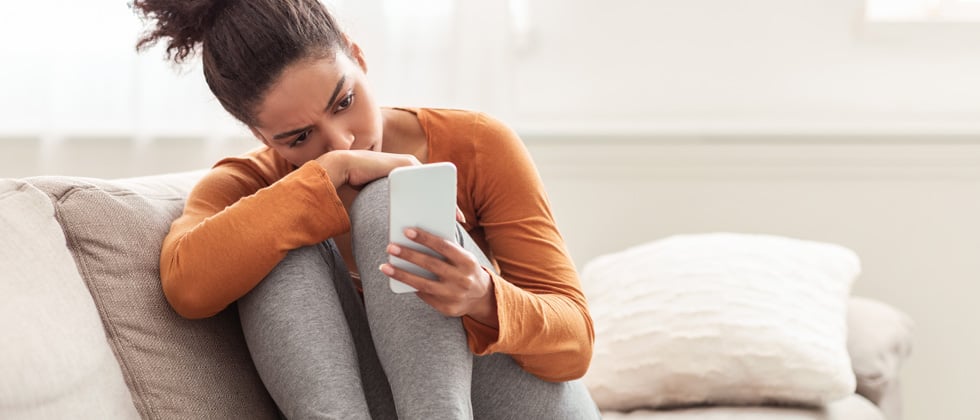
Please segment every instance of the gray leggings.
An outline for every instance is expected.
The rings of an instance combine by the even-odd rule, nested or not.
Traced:
[[[355,258],[360,269],[364,296],[363,302],[354,288],[345,264],[332,241],[291,251],[258,286],[237,302],[247,344],[264,385],[287,418],[362,419],[598,419],[597,408],[581,381],[554,383],[545,382],[522,370],[508,354],[475,356],[469,351],[461,319],[442,315],[411,293],[398,295],[389,290],[388,279],[376,267],[387,260],[388,226],[388,184],[385,178],[363,188],[350,210]],[[461,228],[456,239],[489,267],[486,257]]]

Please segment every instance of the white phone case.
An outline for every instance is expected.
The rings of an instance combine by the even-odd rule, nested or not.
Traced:
[[[405,237],[404,230],[410,227],[416,227],[446,239],[454,239],[456,224],[456,166],[448,162],[442,162],[422,165],[395,168],[389,175],[390,213],[389,236],[390,242],[435,256],[440,256],[433,251]],[[409,262],[393,256],[389,256],[389,262],[394,266],[409,272],[433,280],[437,280],[433,274]],[[390,278],[390,289],[396,293],[416,292],[415,288]]]

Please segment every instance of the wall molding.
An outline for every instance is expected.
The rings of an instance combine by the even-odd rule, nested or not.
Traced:
[[[527,144],[569,144],[636,145],[652,144],[659,145],[762,145],[785,146],[810,145],[840,145],[845,146],[868,145],[922,145],[926,146],[947,145],[980,145],[980,129],[974,133],[943,133],[939,132],[917,133],[913,132],[897,133],[829,133],[756,132],[698,133],[643,131],[571,131],[551,131],[517,130]]]
[[[751,142],[724,141],[706,142],[693,140],[655,142],[630,139],[607,140],[527,141],[528,147],[543,174],[550,176],[586,179],[597,177],[648,177],[652,180],[688,178],[725,180],[734,178],[855,179],[884,179],[910,181],[941,179],[980,181],[980,141],[973,139],[952,139],[948,142],[861,143]]]

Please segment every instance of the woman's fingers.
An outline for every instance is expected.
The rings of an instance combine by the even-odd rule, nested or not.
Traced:
[[[453,266],[459,266],[473,259],[470,254],[454,242],[440,237],[421,229],[409,228],[404,231],[405,236],[409,239],[426,247],[445,257]]]
[[[400,269],[389,263],[384,263],[378,268],[387,276],[414,288],[420,293],[431,294],[436,293],[438,288],[442,287],[440,282],[431,280],[414,274],[404,270]]]
[[[434,274],[440,280],[434,281],[397,268],[390,264],[383,264],[379,267],[384,274],[417,289],[420,298],[441,313],[448,316],[461,316],[471,314],[493,301],[491,280],[473,255],[454,242],[438,237],[420,229],[406,229],[405,234],[409,239],[425,246],[447,259],[445,260],[398,244],[389,244],[387,250],[389,254],[414,264]]]
[[[386,250],[389,254],[414,264],[432,273],[441,278],[449,274],[448,272],[451,268],[450,264],[441,259],[411,248],[391,243]]]

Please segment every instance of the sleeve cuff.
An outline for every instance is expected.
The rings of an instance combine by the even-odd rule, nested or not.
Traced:
[[[505,310],[502,303],[505,299],[506,292],[503,290],[506,285],[510,285],[505,280],[483,266],[483,271],[487,272],[493,281],[493,292],[496,297],[497,305],[497,328],[495,328],[476,320],[467,315],[463,316],[463,327],[466,331],[466,337],[470,347],[470,351],[477,355],[482,356],[496,352],[500,342],[501,331],[507,331],[507,318],[503,315]]]
[[[304,178],[308,177],[322,183],[326,189],[326,193],[323,197],[327,202],[327,206],[320,206],[320,210],[327,212],[323,220],[330,220],[339,221],[341,224],[332,228],[331,236],[350,231],[350,221],[346,209],[341,201],[329,175],[324,168],[314,161],[310,161],[300,167],[287,177],[293,175]]]

